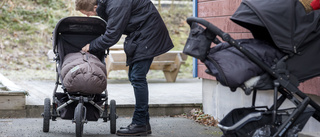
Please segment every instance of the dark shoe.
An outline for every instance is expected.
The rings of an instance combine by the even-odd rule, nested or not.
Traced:
[[[147,126],[147,134],[152,134],[150,123],[149,123],[145,126]],[[125,129],[129,128],[132,124],[129,125],[125,127],[120,127],[120,129]]]
[[[120,131],[119,129],[116,134],[120,136],[147,136],[147,130],[146,132],[147,127],[146,125],[142,125],[130,124],[127,128],[123,128],[121,129],[120,127]]]

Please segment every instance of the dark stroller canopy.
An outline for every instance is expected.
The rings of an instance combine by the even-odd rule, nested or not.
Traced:
[[[308,14],[306,13],[302,4],[297,0],[243,0],[241,4],[237,10],[230,19],[240,25],[250,30],[254,37],[258,39],[265,38],[263,39],[272,40],[283,52],[290,53],[298,53],[309,46],[314,46],[309,43],[319,44],[319,42],[311,42],[314,41],[320,41],[319,37],[320,35],[319,19],[320,17],[320,10],[313,11]],[[267,32],[269,34],[261,34]]]
[[[53,32],[53,48],[55,53],[57,52],[58,36],[58,35],[65,34],[87,35],[97,36],[98,35],[102,35],[105,33],[106,27],[106,22],[102,19],[95,17],[94,17],[73,16],[69,17],[66,17],[62,19],[57,23],[55,28]]]
[[[103,19],[95,17],[73,16],[63,18],[57,23],[53,33],[53,49],[54,53],[59,55],[60,64],[63,64],[63,62],[65,55],[81,51],[82,47],[89,43],[93,40],[97,38],[105,33],[107,24]],[[105,51],[99,51],[101,52],[91,53],[93,54],[99,58],[103,63],[104,61],[105,55]]]

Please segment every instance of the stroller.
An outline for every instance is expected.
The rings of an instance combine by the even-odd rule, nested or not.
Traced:
[[[55,122],[57,117],[61,117],[63,119],[72,120],[72,123],[75,123],[76,127],[75,129],[76,135],[78,137],[82,136],[84,123],[87,123],[87,121],[96,121],[101,117],[105,123],[110,119],[110,130],[111,134],[115,134],[116,130],[116,121],[117,117],[116,112],[116,104],[115,100],[110,100],[110,108],[108,105],[108,96],[106,87],[98,94],[92,94],[80,92],[70,92],[64,87],[63,80],[61,74],[61,70],[63,62],[67,54],[71,53],[75,53],[81,51],[82,47],[91,41],[104,34],[106,29],[106,22],[100,18],[88,17],[78,17],[75,16],[71,17],[67,17],[60,20],[57,24],[53,32],[53,52],[55,53],[56,69],[57,76],[55,86],[53,93],[52,104],[52,110],[51,107],[51,101],[49,98],[45,98],[44,103],[44,112],[42,113],[43,119],[43,132],[49,132],[50,119]],[[105,51],[101,51],[101,52],[94,55],[98,58],[98,62],[101,61],[102,67],[105,63],[104,64],[104,60],[106,56]],[[59,84],[63,90],[63,93],[57,91]],[[108,115],[108,108],[111,111]]]
[[[307,15],[302,5],[298,0],[293,1],[281,0],[255,1],[251,0],[243,0],[241,4],[231,18],[237,24],[248,29],[255,39],[235,40],[229,34],[224,32],[214,25],[203,19],[195,17],[189,17],[187,21],[191,28],[189,36],[183,51],[186,54],[201,60],[207,67],[206,73],[214,76],[222,85],[227,86],[233,91],[237,88],[242,88],[246,95],[252,94],[252,107],[237,108],[228,113],[220,122],[218,126],[222,131],[224,137],[265,137],[269,136],[278,137],[286,137],[297,136],[297,133],[301,131],[311,116],[320,122],[320,106],[298,88],[299,83],[320,75],[320,65],[319,61],[313,58],[319,58],[320,48],[320,27],[319,23],[320,19],[320,11],[313,11]],[[274,89],[273,103],[270,107],[266,106],[255,106],[257,90],[261,91]],[[289,108],[283,106],[284,100],[289,100],[295,107]],[[211,47],[212,42],[218,45]],[[215,36],[219,36],[220,40]],[[220,42],[221,38],[224,42]],[[206,28],[201,27],[200,24]]]

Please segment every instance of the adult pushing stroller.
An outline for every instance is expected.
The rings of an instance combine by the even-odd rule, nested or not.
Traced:
[[[254,37],[254,39],[247,39],[235,40],[229,34],[224,32],[212,24],[203,19],[194,17],[187,18],[187,21],[191,28],[190,34],[183,52],[199,59],[205,64],[207,68],[206,72],[214,76],[221,84],[229,87],[233,91],[240,86],[247,95],[252,94],[252,106],[244,108],[237,108],[233,110],[222,119],[218,125],[225,137],[239,137],[284,136],[288,137],[295,136],[302,130],[308,120],[311,116],[320,122],[320,106],[304,93],[298,89],[299,83],[320,75],[320,65],[319,61],[313,58],[319,58],[320,54],[320,27],[319,23],[320,19],[320,11],[313,11],[307,14],[298,0],[271,0],[265,1],[243,0],[240,6],[231,18],[232,21],[248,29]],[[255,106],[257,90],[261,91],[274,89],[274,100],[272,106]],[[293,108],[282,108],[285,100],[291,101],[294,106]],[[211,48],[210,46],[212,42],[218,44]],[[215,36],[219,36],[224,42],[222,42]],[[202,28],[199,24],[203,25],[206,29]]]
[[[110,131],[113,135],[116,131],[116,121],[117,117],[116,112],[116,104],[115,100],[110,100],[110,113],[108,113],[108,96],[106,86],[106,82],[105,67],[104,60],[106,56],[105,51],[102,51],[93,55],[85,52],[80,52],[83,46],[84,46],[91,41],[104,34],[106,29],[106,22],[100,18],[90,17],[77,17],[75,16],[71,17],[62,18],[57,24],[53,32],[53,52],[55,53],[56,69],[57,77],[52,99],[52,110],[51,107],[51,101],[49,97],[44,100],[43,125],[43,132],[49,132],[50,119],[55,122],[57,117],[61,117],[63,119],[72,120],[76,125],[75,131],[77,136],[82,136],[84,123],[88,121],[96,121],[101,117],[105,123],[110,119]],[[102,81],[99,89],[94,88],[95,83],[91,82],[91,87],[87,90],[85,91],[81,89],[86,89],[90,86],[88,82],[91,78],[99,81]],[[90,74],[97,76],[86,79],[85,75],[89,74],[89,72],[82,73],[82,71],[86,71],[87,68],[90,68]],[[80,59],[87,67],[81,69],[81,64],[75,64],[75,62]],[[84,77],[82,83],[69,83],[76,79],[82,79],[78,77]],[[67,71],[63,72],[63,67],[73,63],[74,66],[71,65]],[[64,92],[56,92],[60,84]],[[68,81],[62,77],[68,77],[70,71],[70,74]],[[75,86],[72,90],[68,86]],[[82,76],[76,77],[79,73]],[[94,68],[98,68],[95,71]],[[101,72],[101,74],[97,73]]]

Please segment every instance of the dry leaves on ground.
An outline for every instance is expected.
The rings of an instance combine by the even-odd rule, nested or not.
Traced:
[[[174,116],[177,117],[183,117],[194,120],[194,121],[206,126],[217,126],[218,122],[213,116],[206,114],[200,109],[192,109],[189,114],[185,114]]]

